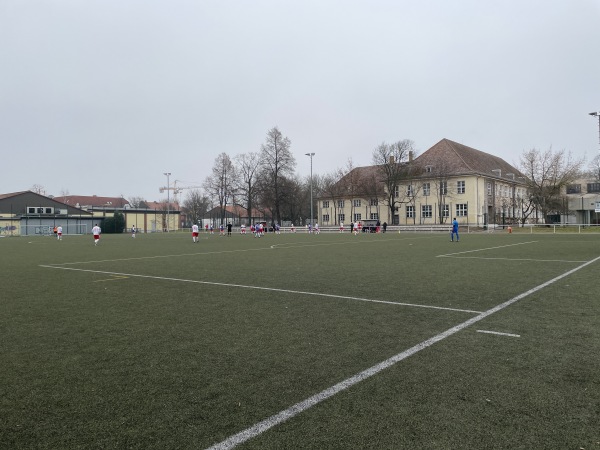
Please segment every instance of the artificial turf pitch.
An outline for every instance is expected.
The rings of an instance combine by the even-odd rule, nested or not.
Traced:
[[[451,243],[447,234],[402,233],[376,234],[269,234],[264,237],[203,235],[196,245],[189,234],[104,235],[96,248],[90,236],[66,236],[60,242],[51,237],[9,237],[0,239],[0,337],[0,448],[229,448],[253,449],[552,448],[600,449],[600,304],[598,293],[600,238],[599,234],[462,234],[460,243]]]

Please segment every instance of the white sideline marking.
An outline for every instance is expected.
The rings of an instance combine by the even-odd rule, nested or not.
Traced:
[[[600,256],[581,265],[527,291],[472,318],[414,346],[341,382],[330,387],[238,433],[212,446],[207,450],[227,450],[235,447],[308,409],[313,406],[362,381],[375,375],[385,369],[434,344],[495,313],[577,271],[599,260]]]
[[[518,261],[541,262],[551,262],[574,263],[583,263],[587,261],[583,260],[560,260],[542,259],[520,258],[489,257],[467,256],[459,256],[441,255],[437,257],[449,257],[447,258],[454,257],[460,259],[470,259],[493,260],[499,260]]]
[[[111,275],[122,278],[132,277],[191,283],[219,286],[270,291],[322,297],[386,304],[402,306],[422,308],[451,311],[465,313],[480,314],[481,311],[417,304],[404,303],[389,301],[363,298],[305,291],[300,291],[284,289],[245,285],[205,281],[166,277],[114,272],[66,267],[62,267],[53,265],[40,265],[40,267],[64,270],[78,271]]]
[[[520,335],[516,334],[502,332],[498,332],[486,330],[476,330],[477,332],[482,333],[498,335],[504,336],[515,337],[520,337]]]
[[[529,244],[533,243],[537,243],[539,241],[529,241],[527,242],[517,243],[498,246],[486,248],[470,250],[452,253],[441,255],[436,256],[438,257],[445,257],[463,254],[483,251],[509,247],[513,246]]]
[[[111,259],[88,261],[80,261],[60,263],[53,264],[55,265],[68,265],[91,264],[120,261],[129,261],[150,259],[169,258],[194,256],[226,254],[230,253],[247,252],[271,250],[280,248],[282,249],[308,247],[355,244],[373,242],[384,242],[392,240],[387,238],[387,240],[367,241],[363,241],[327,242],[307,244],[302,244],[284,243],[274,244],[268,247],[264,247],[247,249],[225,250],[217,251],[202,251],[190,253],[163,255],[144,256],[136,257]]]

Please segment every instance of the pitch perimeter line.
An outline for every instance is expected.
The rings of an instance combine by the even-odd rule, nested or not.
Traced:
[[[176,278],[113,272],[87,269],[82,269],[49,265],[40,265],[40,267],[55,269],[75,271],[104,274],[125,278],[130,277],[144,278],[160,280],[184,282],[226,287],[232,287],[244,289],[251,289],[305,295],[366,302],[386,304],[401,306],[423,308],[474,314],[480,314],[480,311],[452,308],[428,305],[404,303],[381,300],[363,298],[322,293],[274,288],[236,284],[184,279]]]
[[[520,335],[516,334],[503,332],[499,332],[487,330],[475,330],[480,333],[498,335],[502,336],[515,337],[520,337]]]
[[[441,255],[436,256],[438,257],[445,257],[463,254],[483,251],[509,247],[528,244],[536,243],[539,241],[530,241],[526,242],[512,244],[509,244],[505,245],[486,248],[470,250],[452,253]]]
[[[581,265],[527,291],[472,318],[414,346],[398,354],[316,394],[228,438],[208,448],[207,450],[226,450],[231,449],[259,435],[273,427],[280,424],[323,401],[373,376],[420,351],[425,349],[440,341],[455,334],[473,324],[554,283],[599,260],[600,256]]]
[[[540,262],[551,262],[572,263],[582,263],[587,262],[582,260],[548,260],[542,259],[520,258],[512,258],[490,257],[464,256],[459,256],[441,255],[437,257],[443,257],[461,259],[470,259],[493,260],[498,260],[517,261]]]

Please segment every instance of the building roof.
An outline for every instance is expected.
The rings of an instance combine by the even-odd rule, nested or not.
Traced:
[[[8,193],[4,194],[0,194],[0,199],[5,199],[13,197],[24,194],[32,191],[19,191],[21,192]]]
[[[424,176],[428,176],[424,169],[428,166],[432,167],[432,173],[438,173],[443,172],[443,175],[454,175],[477,174],[490,177],[519,180],[517,179],[524,176],[520,171],[505,161],[501,158],[447,139],[442,139],[413,161],[424,170]]]
[[[90,196],[70,195],[63,196],[58,196],[54,198],[58,201],[61,201],[66,204],[82,208],[91,207],[123,208],[130,203],[125,199],[121,197],[103,197],[94,195]]]

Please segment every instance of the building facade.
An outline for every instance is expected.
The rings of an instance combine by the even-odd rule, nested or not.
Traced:
[[[427,225],[446,224],[456,217],[460,224],[485,227],[489,224],[502,224],[517,223],[523,215],[523,204],[527,193],[524,175],[501,158],[446,139],[442,140],[418,157],[403,164],[411,165],[410,175],[404,177],[394,186],[393,205],[382,180],[383,173],[378,166],[358,167],[341,179],[333,194],[329,193],[318,198],[318,219],[323,226],[360,221],[366,223],[377,221],[394,225]]]

